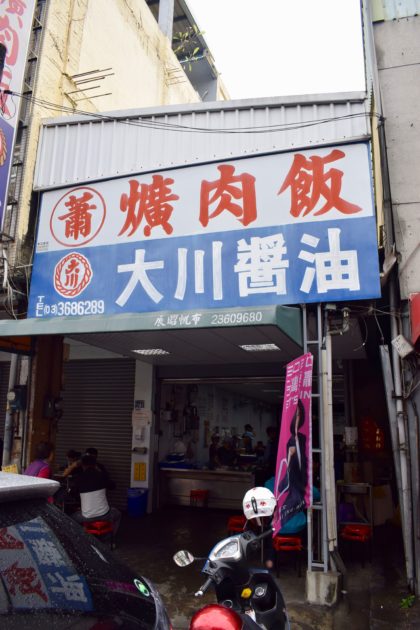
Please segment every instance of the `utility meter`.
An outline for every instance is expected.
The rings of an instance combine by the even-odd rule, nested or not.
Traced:
[[[9,391],[7,395],[7,399],[9,407],[12,411],[22,411],[26,409],[26,385],[18,385],[13,388],[14,389]]]

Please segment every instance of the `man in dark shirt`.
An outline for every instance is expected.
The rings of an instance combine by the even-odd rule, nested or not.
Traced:
[[[112,522],[114,534],[115,535],[118,529],[121,518],[121,513],[115,507],[110,507],[106,495],[106,491],[109,486],[109,480],[106,474],[98,467],[94,456],[84,454],[81,459],[81,464],[83,472],[74,479],[74,487],[80,493],[81,509],[71,516],[79,523],[101,520]]]
[[[225,439],[222,444],[222,445],[217,451],[217,456],[218,460],[222,466],[231,467],[237,465],[237,455],[233,448],[232,442],[228,439]]]
[[[106,475],[108,484],[107,487],[110,491],[115,489],[115,484],[111,479],[107,470],[104,465],[100,462],[98,462],[98,451],[97,449],[93,447],[88,447],[90,448],[87,448],[85,454],[90,455],[95,458],[96,466]]]

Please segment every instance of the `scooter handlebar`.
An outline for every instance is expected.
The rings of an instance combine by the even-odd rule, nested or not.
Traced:
[[[257,542],[263,539],[273,535],[273,529],[271,528],[261,534],[255,537],[253,541],[253,542]]]
[[[212,583],[212,579],[210,578],[209,577],[206,581],[195,594],[195,597],[202,597],[211,585]]]

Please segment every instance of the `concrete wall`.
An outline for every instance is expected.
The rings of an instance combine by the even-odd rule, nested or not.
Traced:
[[[181,69],[183,80],[175,84],[170,79],[172,68],[182,68],[172,51],[169,40],[163,35],[144,0],[82,0],[50,0],[43,30],[43,44],[39,58],[34,96],[56,104],[59,109],[53,110],[37,105],[32,106],[32,116],[25,160],[25,166],[17,226],[17,244],[10,251],[10,262],[16,257],[16,264],[27,262],[31,252],[31,242],[25,243],[28,227],[33,176],[38,142],[40,122],[42,118],[63,114],[61,106],[88,112],[106,111],[125,108],[142,107],[197,102],[200,98]],[[72,77],[76,74],[111,68],[107,73],[113,74],[97,81],[77,85],[75,81],[83,77]],[[92,98],[104,94],[109,95]]]
[[[419,133],[420,129],[420,83],[418,79],[420,56],[420,16],[375,23],[374,28],[375,42],[385,125],[396,243],[401,258],[399,266],[401,297],[405,300],[410,293],[420,291],[420,275],[418,271],[420,267],[420,179],[419,175],[420,153]]]

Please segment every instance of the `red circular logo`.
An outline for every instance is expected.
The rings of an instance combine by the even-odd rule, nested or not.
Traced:
[[[93,273],[89,262],[86,257],[78,253],[73,253],[67,255],[58,262],[54,271],[54,286],[57,293],[66,298],[72,298],[81,294],[91,281]]]
[[[105,202],[101,194],[91,187],[78,187],[66,192],[60,199],[55,206],[52,212],[50,220],[50,227],[51,233],[57,242],[67,247],[78,247],[88,243],[94,239],[98,234],[103,226],[106,214],[106,207]]]

